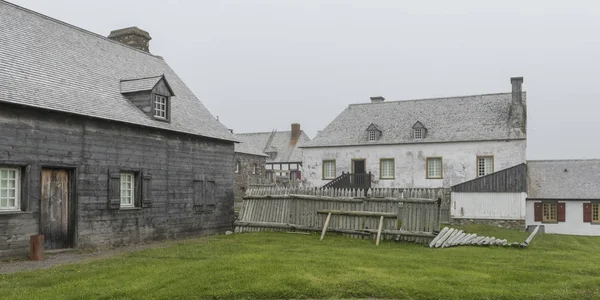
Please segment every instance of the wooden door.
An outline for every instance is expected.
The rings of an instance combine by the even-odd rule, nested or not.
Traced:
[[[69,171],[60,169],[43,169],[41,181],[42,185],[40,208],[40,218],[41,232],[44,236],[45,240],[44,244],[46,249],[59,249],[69,247],[69,182]]]

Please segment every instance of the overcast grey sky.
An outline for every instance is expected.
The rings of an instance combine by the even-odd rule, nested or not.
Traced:
[[[164,58],[208,108],[222,123],[238,132],[289,130],[291,122],[299,122],[311,138],[331,121],[349,104],[369,101],[369,96],[382,95],[388,100],[399,100],[487,93],[510,92],[510,76],[524,76],[524,89],[528,92],[528,159],[600,158],[600,90],[598,84],[600,65],[600,5],[592,1],[382,1],[313,1],[309,0],[289,1],[280,0],[266,1],[152,1],[12,0],[17,4],[105,36],[112,30],[136,25],[151,34],[150,51]]]

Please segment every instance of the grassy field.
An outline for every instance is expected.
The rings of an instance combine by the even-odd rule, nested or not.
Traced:
[[[129,253],[119,257],[37,271],[5,275],[0,275],[0,299],[139,299],[258,298],[379,298],[456,299],[600,299],[600,238],[551,235],[538,235],[528,249],[503,248],[461,247],[445,249],[431,249],[415,244],[384,242],[377,248],[372,240],[360,240],[331,235],[319,242],[319,236],[282,233],[250,233],[196,239],[173,243],[167,247]],[[471,232],[522,242],[528,234],[482,226],[462,227]]]

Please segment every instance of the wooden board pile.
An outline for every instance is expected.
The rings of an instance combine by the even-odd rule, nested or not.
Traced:
[[[446,227],[429,243],[429,248],[443,248],[459,246],[465,246],[469,245],[474,246],[494,246],[517,247],[526,247],[529,242],[520,243],[516,242],[510,243],[505,239],[497,239],[493,237],[478,236],[477,234],[471,234],[467,233],[462,230]]]

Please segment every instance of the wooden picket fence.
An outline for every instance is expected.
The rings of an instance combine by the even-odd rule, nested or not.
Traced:
[[[340,233],[355,238],[365,238],[374,237],[377,232],[381,219],[383,219],[381,234],[386,239],[395,239],[429,244],[440,227],[440,200],[446,196],[442,189],[402,189],[380,188],[369,189],[365,195],[364,190],[350,189],[305,188],[300,187],[288,188],[276,187],[274,188],[255,188],[247,190],[236,226],[236,232],[271,231],[322,231],[327,214],[332,213],[327,231]]]

